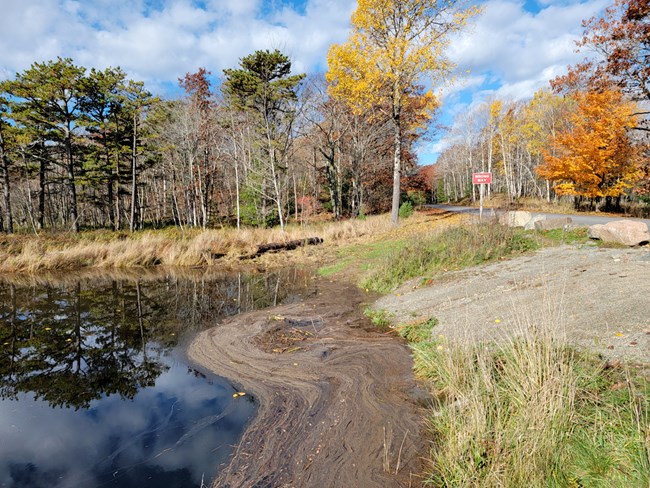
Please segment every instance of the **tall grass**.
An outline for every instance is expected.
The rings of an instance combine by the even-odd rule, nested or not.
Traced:
[[[279,229],[227,229],[179,231],[175,229],[130,233],[104,231],[88,232],[77,235],[69,234],[13,235],[0,237],[0,272],[34,272],[44,270],[60,270],[89,267],[116,268],[163,265],[174,266],[203,266],[237,260],[241,257],[254,253],[258,245],[308,238],[314,236],[322,237],[327,245],[332,245],[389,229],[391,223],[386,215],[359,220],[316,224],[309,226],[292,226],[283,231]]]
[[[650,487],[650,389],[646,380],[639,376],[633,377],[620,368],[607,368],[602,360],[573,350],[549,334],[536,332],[497,346],[460,344],[451,346],[440,342],[420,342],[413,345],[417,375],[431,381],[439,403],[429,419],[433,442],[430,454],[426,484],[432,486],[459,487]]]
[[[446,227],[432,233],[413,237],[403,246],[396,251],[391,253],[370,273],[363,278],[361,287],[380,292],[390,291],[410,278],[435,275],[440,272],[472,266],[498,259],[502,257],[537,248],[537,241],[527,236],[523,230],[511,228],[493,223],[467,223],[461,226]]]

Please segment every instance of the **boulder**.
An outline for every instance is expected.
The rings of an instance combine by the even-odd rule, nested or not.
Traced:
[[[525,230],[532,230],[536,228],[536,223],[541,221],[545,221],[546,217],[542,215],[533,215],[531,219],[527,222],[525,226],[524,225]]]
[[[558,217],[556,218],[552,218],[540,221],[537,221],[534,225],[536,230],[541,231],[545,231],[557,229],[567,229],[571,226],[572,222],[572,217]]]
[[[635,246],[650,242],[650,233],[646,224],[638,221],[624,220],[620,220],[602,224],[590,225],[588,234],[591,239],[599,239],[605,242],[617,243],[629,246]]]
[[[499,220],[501,224],[506,225],[510,227],[525,227],[532,217],[530,212],[524,211],[508,211],[500,216]]]

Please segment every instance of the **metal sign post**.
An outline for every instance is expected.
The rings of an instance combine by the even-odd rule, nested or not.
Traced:
[[[490,184],[492,181],[492,173],[488,172],[482,172],[478,173],[472,173],[472,183],[480,185],[479,190],[480,198],[479,219],[482,220],[483,208],[483,202],[484,188],[485,184]]]

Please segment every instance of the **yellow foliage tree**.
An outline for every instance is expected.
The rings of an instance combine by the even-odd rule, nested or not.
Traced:
[[[410,98],[417,94],[419,85],[441,81],[448,76],[453,66],[445,56],[450,35],[461,30],[471,16],[479,12],[477,7],[466,7],[458,0],[359,0],[357,9],[352,16],[352,31],[346,43],[332,46],[328,53],[329,70],[327,74],[331,95],[343,100],[355,110],[360,111],[371,106],[378,106],[387,111],[394,125],[394,154],[393,177],[392,221],[397,223],[399,206],[403,127],[402,113]],[[436,97],[430,92],[420,95],[425,101],[422,112],[431,114],[438,105]]]
[[[557,133],[551,140],[550,148],[542,151],[544,162],[536,169],[539,175],[554,182],[555,192],[560,195],[572,195],[590,198],[619,197],[641,177],[642,148],[631,140],[627,132],[638,123],[633,114],[637,111],[635,104],[624,101],[621,92],[615,89],[604,89],[599,91],[577,92],[573,94],[576,104],[575,110],[569,117],[570,127]]]

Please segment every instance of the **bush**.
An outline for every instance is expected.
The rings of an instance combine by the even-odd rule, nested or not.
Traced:
[[[399,217],[403,219],[405,219],[409,217],[413,214],[413,204],[409,201],[407,201],[402,203],[399,209]]]

